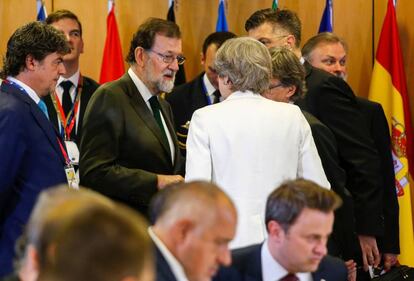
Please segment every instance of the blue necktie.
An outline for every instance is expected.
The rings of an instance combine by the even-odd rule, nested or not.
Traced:
[[[42,100],[41,99],[38,103],[38,105],[42,112],[44,113],[47,118],[48,120],[49,118],[47,107],[44,101]]]

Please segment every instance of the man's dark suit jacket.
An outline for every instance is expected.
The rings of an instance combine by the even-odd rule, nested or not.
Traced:
[[[172,113],[168,103],[160,99],[161,110],[167,126],[175,145],[175,155],[174,164],[172,163],[170,149],[152,113],[141,96],[130,76],[126,73],[118,80],[102,85],[95,93],[88,104],[84,119],[83,130],[80,147],[80,177],[82,185],[89,187],[111,198],[125,203],[147,216],[148,206],[151,198],[157,191],[157,174],[164,174],[168,175],[179,174],[182,170],[181,156],[178,147],[172,120]]]
[[[48,187],[67,182],[64,170],[65,162],[63,155],[58,143],[58,134],[39,107],[28,95],[16,87],[5,81],[1,84],[0,99],[0,222],[0,277],[12,271],[12,259],[14,255],[14,243],[21,234],[31,212],[39,193]]]
[[[77,130],[74,139],[79,148],[81,136],[83,120],[87,105],[92,95],[96,90],[99,86],[99,84],[90,78],[86,77],[87,76],[82,76],[83,80],[83,85],[80,98],[79,118],[78,123]],[[58,121],[57,114],[50,96],[48,96],[43,99],[47,106],[49,114],[49,118],[50,120],[57,130],[59,130],[60,125]]]
[[[156,268],[156,281],[177,281],[170,267],[165,258],[156,245],[154,245],[155,250]]]
[[[350,191],[354,200],[357,233],[374,236],[383,236],[384,228],[382,214],[383,194],[380,181],[378,177],[380,160],[372,139],[367,128],[365,120],[357,105],[356,98],[348,84],[341,79],[324,71],[314,68],[305,61],[306,77],[306,84],[308,91],[304,99],[298,102],[300,107],[312,114],[328,127],[335,136],[338,145],[338,149],[341,166],[347,173],[347,181],[346,186]]]
[[[262,272],[261,249],[262,244],[256,244],[248,247],[237,249],[232,252],[232,265],[229,267],[225,267],[221,268],[213,280],[216,281],[262,281]],[[313,281],[319,281],[323,279],[327,281],[333,280],[338,281],[347,281],[347,268],[342,260],[329,256],[325,256],[322,260],[317,270],[312,275]]]
[[[166,95],[166,99],[170,104],[173,112],[176,130],[180,148],[183,156],[187,155],[186,154],[186,142],[188,133],[189,123],[194,112],[196,110],[205,106],[209,105],[209,101],[206,95],[205,90],[203,84],[203,80],[204,72],[203,72],[193,80],[185,84],[179,86],[173,89],[171,93]]]
[[[331,130],[310,113],[302,111],[311,128],[312,133],[326,176],[331,185],[331,189],[339,195],[343,201],[343,205],[335,211],[335,218],[332,235],[330,237],[328,243],[328,254],[339,257],[345,260],[353,259],[355,255],[355,249],[359,247],[355,232],[354,209],[352,197],[346,186],[346,174],[340,164],[336,140]]]
[[[400,252],[399,245],[399,209],[395,186],[395,178],[392,155],[391,154],[391,141],[388,124],[381,104],[362,98],[357,98],[357,102],[367,121],[369,129],[381,159],[381,168],[382,186],[384,194],[383,203],[384,229],[386,229],[384,236],[379,239],[379,246],[381,253],[393,253],[397,254]]]

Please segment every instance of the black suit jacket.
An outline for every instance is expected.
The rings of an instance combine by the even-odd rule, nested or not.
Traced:
[[[261,248],[263,244],[256,244],[248,247],[237,249],[232,252],[232,265],[229,267],[225,267],[221,268],[213,280],[216,281],[262,281],[262,275]],[[323,279],[327,281],[347,281],[347,268],[342,260],[329,256],[325,256],[322,260],[317,270],[312,275],[313,281],[319,281]]]
[[[166,99],[170,104],[173,112],[175,125],[180,148],[183,156],[187,155],[186,154],[186,141],[188,133],[189,123],[194,112],[194,111],[207,105],[209,105],[208,97],[206,95],[205,90],[203,84],[203,78],[204,72],[203,72],[193,80],[185,84],[179,86],[175,88],[171,93],[166,95]]]
[[[379,242],[380,251],[383,253],[393,253],[397,254],[400,252],[399,247],[399,208],[395,185],[395,178],[393,162],[391,151],[391,142],[388,124],[381,104],[358,97],[357,100],[360,109],[366,118],[375,146],[379,153],[381,161],[381,172],[380,176],[382,180],[382,186],[384,194],[383,199],[383,209],[384,227],[386,230],[383,237],[380,237]]]
[[[88,103],[93,94],[99,86],[99,84],[90,78],[86,77],[87,76],[82,76],[83,80],[83,87],[81,93],[80,99],[79,118],[78,122],[77,131],[75,131],[74,139],[79,148],[82,131],[82,127],[84,116],[86,109]],[[60,124],[59,124],[56,111],[53,105],[52,99],[49,94],[48,96],[44,98],[44,102],[46,103],[48,110],[50,120],[56,129],[59,131]]]
[[[306,84],[308,91],[304,99],[298,102],[301,108],[311,113],[328,127],[335,136],[338,146],[339,157],[341,166],[347,173],[347,179],[346,186],[352,194],[354,201],[356,220],[356,229],[358,234],[377,236],[383,235],[384,227],[382,216],[383,193],[378,176],[379,171],[379,158],[378,153],[374,146],[373,141],[369,133],[364,117],[358,108],[355,96],[347,83],[341,79],[321,70],[314,68],[305,62],[306,76]]]
[[[339,257],[347,260],[355,257],[355,249],[359,247],[355,231],[354,213],[352,196],[346,187],[346,174],[340,165],[336,139],[331,130],[310,113],[302,111],[311,128],[312,134],[327,178],[331,185],[332,190],[336,192],[343,200],[343,204],[335,212],[335,218],[332,235],[330,237],[328,243],[328,254]]]
[[[156,281],[177,281],[170,267],[165,258],[160,251],[156,245],[154,246],[155,250],[156,268]]]
[[[181,173],[182,169],[181,156],[176,141],[174,128],[172,122],[172,113],[168,103],[160,99],[161,110],[167,126],[175,144],[175,158],[172,164],[170,149],[152,113],[138,91],[130,76],[126,73],[118,80],[102,85],[95,93],[89,103],[86,110],[80,147],[80,176],[82,184],[98,191],[114,199],[125,203],[146,215],[151,198],[157,191],[157,174],[165,174],[169,175]]]

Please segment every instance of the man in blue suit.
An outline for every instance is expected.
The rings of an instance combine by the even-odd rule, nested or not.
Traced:
[[[17,29],[8,41],[1,77],[4,79],[0,89],[0,153],[1,157],[0,168],[0,277],[12,271],[13,250],[16,239],[20,236],[39,193],[44,189],[57,184],[66,182],[66,176],[65,171],[70,172],[66,166],[67,155],[63,144],[53,126],[49,121],[47,110],[42,98],[55,88],[59,76],[65,73],[62,57],[69,52],[69,47],[63,34],[52,27],[39,22],[32,22]]]
[[[334,211],[341,204],[341,200],[333,191],[325,189],[310,181],[300,179],[284,183],[270,194],[267,201],[265,218],[268,236],[264,243],[246,247],[234,251],[232,255],[233,261],[231,267],[221,269],[215,279],[216,281],[220,280],[271,281],[279,280],[284,281],[298,281],[311,280],[315,281],[326,280],[347,281],[347,270],[344,263],[340,260],[326,255],[327,251],[326,243],[331,232],[334,219]]]

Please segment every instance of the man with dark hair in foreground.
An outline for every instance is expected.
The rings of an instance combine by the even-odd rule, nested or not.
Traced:
[[[41,191],[53,185],[64,183],[67,179],[65,175],[72,171],[67,159],[64,144],[48,119],[47,107],[42,99],[54,90],[59,76],[65,73],[65,69],[63,65],[63,56],[69,52],[69,47],[63,34],[52,27],[39,22],[31,22],[17,29],[8,41],[1,74],[1,78],[6,79],[1,83],[0,94],[0,153],[1,157],[0,172],[0,277],[12,271],[12,262],[14,245],[16,240],[22,232],[38,195]],[[75,177],[67,178],[72,181]]]

